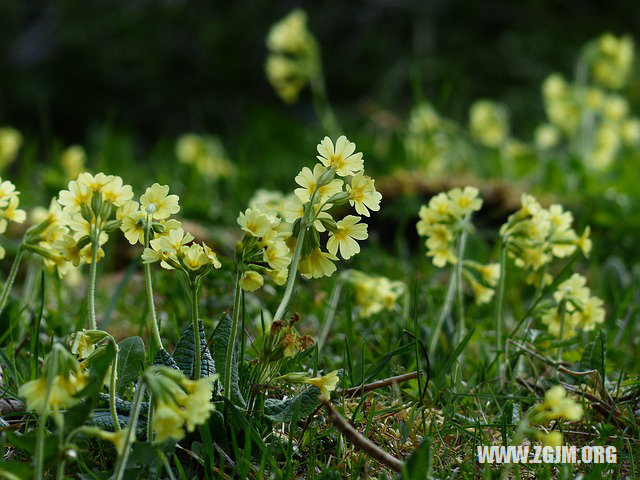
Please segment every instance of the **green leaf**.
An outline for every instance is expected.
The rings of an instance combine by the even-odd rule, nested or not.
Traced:
[[[311,386],[299,394],[286,400],[272,399],[266,399],[264,403],[264,413],[266,417],[275,422],[289,422],[293,421],[294,414],[299,419],[303,418],[311,414],[320,404],[319,398],[320,390],[316,386]]]
[[[461,342],[458,345],[454,351],[447,359],[444,363],[442,367],[438,372],[437,376],[445,375],[449,373],[452,366],[464,349],[466,345],[472,337],[475,332],[475,327],[472,327]]]
[[[115,404],[117,413],[127,416],[130,414],[132,406],[132,402],[122,399],[117,396],[115,398]],[[99,405],[109,409],[109,401],[110,403],[109,395],[104,393],[99,393]],[[141,415],[146,415],[148,408],[148,402],[141,402]]]
[[[601,329],[595,336],[594,340],[588,343],[583,352],[580,362],[580,370],[597,370],[601,375],[604,380],[606,355],[607,351],[606,342],[606,331]]]
[[[212,346],[214,353],[214,361],[216,369],[220,376],[219,380],[221,384],[225,385],[225,370],[226,358],[229,340],[231,333],[232,318],[228,314],[223,314],[213,334]],[[229,398],[234,403],[242,408],[246,407],[246,403],[243,397],[239,386],[238,361],[238,344],[235,340],[232,358],[231,373]]]
[[[85,388],[75,396],[83,399],[72,407],[65,413],[64,424],[65,435],[74,429],[84,424],[87,420],[97,404],[99,397],[100,390],[102,389],[108,369],[116,355],[115,345],[111,341],[93,352],[88,359],[90,367],[88,382]]]
[[[109,410],[97,410],[92,413],[92,417],[88,420],[87,424],[97,426],[104,430],[109,431],[115,431],[113,419]],[[121,428],[124,428],[128,423],[128,416],[118,414],[118,422]]]
[[[407,459],[402,472],[401,480],[420,480],[431,477],[432,463],[432,450],[430,441],[424,440],[418,447]]]
[[[194,379],[195,363],[195,337],[193,331],[193,327],[190,323],[183,330],[180,338],[173,353],[173,358],[179,369],[184,373],[187,378]],[[214,366],[214,362],[210,352],[206,347],[206,340],[203,322],[199,319],[199,330],[201,349],[201,364],[200,377],[212,376],[216,371]]]
[[[125,387],[135,381],[142,371],[144,367],[145,353],[145,348],[143,340],[138,336],[134,336],[125,339],[118,343],[118,386],[117,391],[119,395],[123,394]]]
[[[13,460],[5,461],[0,465],[0,478],[17,478],[21,480],[30,480],[34,477],[33,469],[26,463]],[[5,475],[2,474],[9,474]]]
[[[155,365],[159,365],[166,366],[178,370],[179,368],[175,361],[169,352],[162,348],[157,351],[155,356],[153,364]]]
[[[413,343],[409,344],[403,345],[388,352],[382,356],[372,365],[368,368],[364,376],[364,379],[359,379],[361,380],[353,385],[358,385],[361,383],[367,383],[388,366],[389,362],[394,356],[407,354],[412,352],[414,347]]]

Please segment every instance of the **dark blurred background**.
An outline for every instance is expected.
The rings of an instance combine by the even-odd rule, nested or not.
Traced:
[[[68,0],[50,1],[0,0],[0,124],[9,124],[44,141],[56,136],[66,143],[84,142],[90,131],[106,122],[132,132],[143,142],[153,143],[163,136],[174,136],[188,130],[215,132],[227,138],[275,115],[316,122],[308,95],[293,107],[284,106],[264,78],[265,37],[271,24],[299,5],[308,10],[310,27],[322,46],[329,96],[345,126],[359,121],[364,100],[399,113],[408,111],[421,90],[442,112],[463,121],[470,103],[481,96],[506,101],[511,109],[516,131],[528,132],[543,116],[539,93],[542,79],[554,69],[571,76],[573,63],[582,44],[606,31],[637,36],[640,26],[637,1],[530,0],[514,1],[435,0],[425,1],[379,0],[344,2],[133,0]]]

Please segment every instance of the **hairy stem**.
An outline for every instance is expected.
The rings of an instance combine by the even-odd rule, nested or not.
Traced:
[[[95,235],[92,235],[92,255],[87,296],[88,306],[88,313],[89,329],[97,330],[97,325],[95,309],[95,295],[97,271],[97,258],[99,247],[100,230],[96,227],[94,231]]]
[[[241,274],[239,270],[236,275],[235,289],[231,330],[228,343],[225,361],[224,393],[224,395],[230,400],[231,369],[232,369],[233,352],[235,345],[235,339],[237,334],[240,306],[241,291],[240,282]]]
[[[458,256],[458,261],[455,267],[458,313],[459,319],[458,323],[456,344],[459,344],[465,336],[465,318],[462,276],[463,268],[463,260],[468,231],[469,214],[464,219],[462,225],[462,231],[459,240],[457,256]]]
[[[24,251],[22,245],[21,245],[18,250],[17,254],[13,262],[11,269],[3,287],[2,291],[0,295],[0,315],[5,307],[7,301],[16,276]]]
[[[432,334],[432,336],[429,348],[429,355],[431,356],[435,350],[435,349],[440,332],[445,319],[449,313],[456,288],[456,278],[455,271],[452,270],[446,292],[445,299]]]
[[[119,454],[113,477],[114,480],[122,480],[125,472],[127,463],[131,448],[131,444],[135,439],[135,435],[140,411],[145,390],[145,385],[144,380],[142,377],[138,382],[135,393],[132,408],[129,419],[127,430],[127,435],[123,449],[121,454]]]
[[[274,316],[273,321],[276,321],[281,319],[287,309],[295,281],[302,250],[304,238],[306,231],[305,219],[303,218],[299,234],[297,239],[296,246],[290,267],[287,283],[281,302]]]
[[[109,390],[109,402],[110,410],[112,418],[114,425],[115,431],[119,431],[120,429],[116,407],[116,385],[118,362],[118,346],[114,339],[115,354],[113,362],[111,366],[111,370]]]
[[[339,276],[335,283],[329,298],[329,306],[324,322],[323,328],[317,342],[318,347],[318,351],[321,349],[325,342],[332,324],[338,305],[343,284],[342,276]]]
[[[153,295],[151,267],[150,263],[145,263],[144,268],[146,292],[148,305],[151,316],[151,323],[150,327],[153,335],[153,337],[158,349],[163,349],[162,341],[159,330],[159,326],[155,306]],[[147,217],[145,235],[145,248],[149,248],[150,236],[150,223],[148,215]]]
[[[200,379],[201,367],[202,348],[200,340],[198,316],[198,281],[193,281],[191,286],[192,292],[192,319],[196,353],[194,379],[198,380]]]

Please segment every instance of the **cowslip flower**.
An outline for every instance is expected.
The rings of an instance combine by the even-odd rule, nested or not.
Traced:
[[[343,177],[356,174],[364,169],[364,162],[362,158],[362,152],[354,153],[356,149],[355,143],[351,142],[343,135],[338,138],[334,146],[332,140],[328,137],[324,138],[317,147],[318,154],[317,159],[326,167],[335,169],[336,174]]]
[[[327,242],[327,250],[335,256],[339,249],[341,256],[345,259],[349,259],[360,251],[360,247],[356,240],[365,240],[368,236],[367,229],[367,225],[359,222],[361,217],[349,215],[336,223],[335,229],[329,232],[329,238]]]
[[[158,402],[156,406],[152,421],[152,427],[155,434],[154,443],[162,443],[170,438],[176,441],[182,440],[185,434],[183,429],[184,419],[176,405],[163,402]]]
[[[148,213],[151,218],[161,220],[179,212],[180,208],[178,201],[179,197],[174,194],[169,195],[169,186],[156,183],[147,188],[145,192],[140,198],[141,209]]]
[[[565,389],[559,385],[555,385],[546,392],[544,401],[534,406],[532,412],[532,423],[537,424],[546,423],[551,420],[566,419],[564,420],[576,421],[583,417],[583,409],[579,404],[567,396]]]
[[[321,203],[325,201],[334,195],[342,191],[343,180],[338,179],[334,179],[325,184],[318,186],[318,181],[325,169],[321,164],[316,164],[312,172],[308,167],[304,167],[295,178],[296,183],[301,187],[295,189],[294,193],[300,200],[303,204],[308,202],[313,193],[316,189]]]
[[[264,278],[257,272],[250,270],[243,272],[239,283],[241,288],[246,291],[252,292],[257,290],[263,286],[264,282]]]
[[[305,383],[312,385],[319,389],[323,398],[328,399],[330,398],[330,393],[335,390],[340,380],[338,374],[337,370],[331,372],[324,376],[314,378],[310,378],[306,379]]]
[[[337,257],[333,254],[321,251],[319,248],[315,248],[307,255],[302,257],[299,264],[299,270],[302,275],[307,278],[319,278],[323,276],[329,277],[335,272],[337,268],[333,262],[337,260]]]
[[[371,211],[379,211],[382,196],[375,188],[375,181],[371,178],[367,176],[362,171],[357,173],[352,177],[351,182],[346,188],[349,195],[349,203],[355,210],[358,214],[369,217]]]
[[[276,221],[276,218],[266,214],[257,209],[251,209],[249,208],[239,214],[237,221],[243,231],[255,237],[260,237],[264,236]]]

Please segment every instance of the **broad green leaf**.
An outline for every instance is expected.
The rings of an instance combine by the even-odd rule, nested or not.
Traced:
[[[116,395],[115,400],[116,410],[118,414],[121,414],[127,416],[130,414],[132,406],[132,402],[122,399]],[[109,408],[109,395],[104,393],[99,393],[99,405],[105,408]],[[141,402],[141,414],[144,415],[148,408],[148,402]]]
[[[169,352],[162,348],[158,350],[155,356],[153,364],[155,365],[159,365],[166,366],[178,370],[179,368],[175,361]]]
[[[214,357],[215,369],[219,375],[219,382],[224,385],[225,381],[225,368],[229,339],[231,332],[232,319],[228,314],[223,314],[213,334],[212,346],[214,353]],[[235,340],[232,358],[230,388],[231,392],[228,395],[231,401],[242,408],[246,407],[246,403],[242,395],[239,385],[238,362],[238,344]]]
[[[607,347],[606,344],[606,331],[601,329],[596,334],[593,341],[588,343],[583,352],[580,362],[580,370],[597,370],[601,375],[604,380]]]
[[[125,339],[118,343],[118,394],[122,395],[125,387],[135,381],[144,368],[145,354],[145,347],[142,338],[134,336]]]
[[[30,480],[34,477],[33,469],[28,463],[12,460],[4,461],[0,465],[0,478],[16,478],[22,480]],[[6,476],[3,474],[7,474]]]
[[[195,338],[192,325],[190,324],[185,327],[173,353],[173,358],[179,369],[184,373],[187,378],[194,379],[195,364],[196,360],[195,355]],[[206,347],[206,340],[203,322],[199,319],[199,332],[201,348],[201,364],[200,377],[212,376],[216,371],[214,366],[214,362],[210,352]]]
[[[272,399],[266,399],[264,403],[264,412],[266,417],[275,422],[291,422],[294,416],[301,419],[311,414],[320,404],[319,398],[320,391],[317,387],[311,386],[299,394],[286,400]]]
[[[418,447],[407,459],[401,475],[402,480],[422,480],[430,477],[432,466],[432,450],[430,441],[426,440],[421,443]]]

